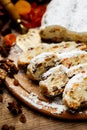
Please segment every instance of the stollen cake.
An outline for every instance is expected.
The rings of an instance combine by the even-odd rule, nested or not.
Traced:
[[[82,32],[77,32],[69,30],[67,28],[57,25],[52,25],[48,26],[40,30],[40,33],[39,31],[42,41],[50,43],[53,42],[58,43],[56,42],[69,41],[74,41],[78,43],[81,42],[82,44],[82,42],[86,44],[87,42],[87,32],[84,32],[80,33]]]
[[[27,51],[22,52],[20,56],[18,58],[18,65],[20,68],[24,68],[26,66],[30,63],[31,59],[40,54],[43,52],[45,52],[46,49],[49,48],[49,44],[47,44],[43,43],[43,44],[38,45],[34,47],[29,47]]]
[[[27,51],[28,49],[28,48],[37,46],[37,45],[41,44],[41,38],[39,34],[39,30],[37,29],[29,29],[28,33],[21,35],[21,34],[17,36],[16,41],[16,45],[23,51]]]
[[[29,65],[27,67],[27,74],[29,78],[29,79],[36,80],[40,80],[41,75],[45,72],[52,67],[53,67],[59,63],[59,59],[57,54],[49,52],[44,52],[46,53],[41,53],[41,54],[35,57],[31,60]]]
[[[67,70],[68,69],[64,66],[62,65],[58,65],[48,70],[47,72],[43,74],[41,79],[43,79],[39,82],[39,86],[41,90],[42,94],[43,94],[48,97],[52,97],[60,94],[63,92],[65,86],[69,79],[66,72]]]
[[[67,106],[72,109],[77,109],[81,107],[81,106],[87,102],[87,71],[84,73],[79,73],[72,77],[68,82],[65,87],[63,94],[63,100],[66,105]]]
[[[55,43],[57,44],[53,43],[51,44],[43,43],[39,45],[33,47],[29,47],[27,51],[24,51],[20,54],[22,55],[19,55],[18,61],[18,65],[19,67],[23,67],[23,68],[29,64],[31,59],[40,54],[43,52],[51,52],[58,53],[62,53],[67,51],[68,52],[75,49],[76,51],[76,49],[80,50],[84,50],[87,49],[86,44],[82,43],[84,44],[80,43],[77,44],[76,42],[62,42],[60,43]]]
[[[65,52],[58,55],[60,60],[60,64],[62,64],[67,67],[70,68],[72,66],[79,65],[77,64],[87,63],[87,52],[85,51],[77,50],[73,50],[69,52]]]
[[[75,66],[70,67],[67,71],[67,73],[68,77],[72,77],[72,76],[77,74],[80,73],[85,73],[85,72],[87,69],[87,63],[82,63],[84,64],[80,64]]]
[[[47,9],[42,19],[41,25],[41,29],[40,33],[41,37],[44,41],[54,42],[67,41],[71,41],[82,42],[87,43],[87,1],[85,0],[71,0],[73,1],[67,0],[50,0],[52,1],[48,4]]]
[[[59,25],[64,27],[72,31],[77,32],[87,32],[87,1],[85,0],[71,0],[73,1],[67,0],[51,0],[51,1],[48,5],[47,9],[42,19],[42,27],[52,25]]]

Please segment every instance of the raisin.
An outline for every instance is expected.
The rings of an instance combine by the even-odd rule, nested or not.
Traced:
[[[20,85],[19,84],[18,80],[14,79],[14,85],[16,86]]]
[[[15,101],[8,103],[8,107],[7,107],[13,115],[17,115],[21,113],[22,113],[22,106]]]
[[[0,102],[3,102],[3,98],[1,94],[0,95]]]
[[[9,130],[9,126],[6,124],[4,124],[1,129],[2,130]]]
[[[13,126],[9,126],[9,130],[15,130],[15,127]]]
[[[25,123],[26,123],[26,118],[24,114],[21,114],[20,118],[20,122]]]

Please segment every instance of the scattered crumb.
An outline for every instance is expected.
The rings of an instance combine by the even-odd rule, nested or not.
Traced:
[[[6,124],[4,124],[1,129],[2,130],[9,130],[9,126]]]
[[[8,107],[7,107],[13,115],[17,115],[21,113],[22,113],[22,106],[15,101],[11,102],[9,102],[8,105]]]
[[[24,114],[21,114],[20,118],[20,122],[25,123],[26,123],[26,118]]]
[[[19,84],[18,80],[14,79],[14,85],[16,86],[20,85]]]
[[[3,98],[1,94],[0,95],[0,102],[3,102]]]
[[[13,126],[9,126],[6,124],[4,124],[1,129],[2,130],[15,130],[15,127]]]

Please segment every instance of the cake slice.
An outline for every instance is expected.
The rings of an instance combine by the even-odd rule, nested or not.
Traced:
[[[57,54],[48,52],[44,52],[46,53],[41,53],[41,54],[33,58],[30,62],[30,63],[27,68],[27,74],[29,78],[29,79],[36,80],[40,80],[42,74],[48,70],[49,69],[55,66],[59,63],[59,59]]]
[[[42,41],[50,43],[55,42],[56,43],[64,41],[68,42],[66,41],[74,41],[78,43],[85,43],[86,45],[87,41],[87,32],[77,32],[69,30],[67,30],[69,29],[62,26],[57,25],[59,24],[56,25],[55,24],[48,26],[42,29],[41,28],[39,33],[41,37]]]
[[[64,41],[66,40],[69,41],[83,42],[87,43],[87,7],[86,0],[71,0],[73,1],[67,0],[51,0],[51,1],[48,5],[47,9],[42,19],[42,24],[41,28],[47,27],[49,28],[49,32],[47,31],[45,36],[43,35],[41,35],[45,38],[43,39],[46,39],[46,35],[49,40],[49,36],[51,40],[55,40],[57,42],[61,40]],[[54,26],[53,27],[53,29],[55,25],[57,25],[56,30],[52,31],[52,27],[51,28],[50,30],[50,26]],[[49,34],[51,34],[52,38],[51,38]],[[60,31],[61,30],[63,31]]]
[[[80,49],[83,50],[87,49],[86,45],[81,43],[78,44],[74,42],[62,42],[60,43],[55,43],[57,44],[53,43],[51,44],[43,43],[34,47],[29,47],[27,51],[22,52],[20,56],[18,58],[18,66],[23,68],[29,64],[31,59],[40,54],[44,52],[51,52],[58,53],[69,52],[69,51],[77,49],[80,50]]]
[[[51,1],[48,5],[47,9],[42,19],[42,27],[45,27],[51,25],[59,25],[64,27],[72,31],[77,32],[87,32],[87,7],[86,0],[71,0],[73,1],[67,0],[51,0]]]
[[[27,51],[21,53],[21,54],[18,58],[18,65],[19,67],[23,68],[29,64],[31,60],[31,59],[40,54],[43,52],[45,52],[45,51],[49,46],[49,44],[42,44],[38,45],[34,47],[29,47]]]
[[[87,52],[85,51],[77,50],[73,50],[69,52],[65,52],[58,55],[60,60],[60,64],[62,64],[67,67],[70,68],[72,66],[74,66],[80,64],[87,63]]]
[[[43,94],[48,97],[53,97],[58,95],[62,93],[66,84],[68,81],[69,80],[66,72],[67,70],[67,68],[65,66],[61,65],[57,65],[57,66],[50,69],[45,73],[43,74],[40,83],[39,81],[39,86],[41,90],[42,94]]]
[[[45,43],[46,41],[53,42],[67,41],[71,41],[82,42],[87,43],[87,7],[86,0],[71,0],[73,1],[67,0],[50,0],[52,1],[48,4],[47,9],[45,13],[42,18],[41,27],[40,35],[43,41],[44,39]]]
[[[65,87],[63,94],[63,100],[67,107],[69,107],[71,109],[77,109],[84,105],[85,107],[87,100],[87,71],[84,73],[79,73],[72,77],[69,81]]]
[[[75,66],[70,67],[67,72],[68,77],[72,77],[72,76],[77,74],[80,73],[85,73],[85,72],[87,69],[87,63],[82,63],[84,64],[80,64]]]
[[[41,38],[39,34],[39,30],[37,29],[29,29],[28,33],[22,35],[18,35],[16,39],[16,45],[18,45],[18,47],[23,51],[25,52],[29,49],[27,48],[34,47],[41,44]]]

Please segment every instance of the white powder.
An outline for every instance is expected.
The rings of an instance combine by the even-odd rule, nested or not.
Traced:
[[[48,109],[48,107],[55,108],[58,110],[55,112],[54,113],[60,114],[68,109],[67,108],[65,105],[60,105],[54,102],[47,104],[49,103],[42,102],[43,106],[44,104],[46,108],[47,107]],[[52,113],[53,113],[53,112],[52,111]]]
[[[27,97],[23,95],[21,95],[23,98],[24,99],[29,103],[35,107],[39,109],[42,109],[42,106],[38,104],[39,99],[38,99],[36,94],[32,93],[27,96],[29,97]]]
[[[56,112],[54,112],[54,113],[56,113],[56,114],[61,114],[62,112],[67,110],[67,107],[65,105],[62,104],[58,104],[59,102],[58,103],[59,99],[57,97],[56,100],[54,100],[52,103],[47,103],[47,102],[41,101],[41,104],[39,104],[39,100],[37,95],[33,93],[29,94],[29,96],[27,97],[21,94],[21,97],[27,101],[29,103],[35,107],[39,109],[42,109],[45,106],[45,108],[47,108],[48,109],[50,107],[50,108],[55,108],[56,109]],[[52,113],[53,113],[53,112]]]
[[[34,57],[31,61],[31,63],[43,63],[46,58],[49,57],[49,58],[53,56],[57,57],[58,56],[54,53],[50,52],[44,52]]]
[[[69,52],[64,52],[60,54],[58,54],[59,59],[67,58],[74,57],[82,55],[87,55],[87,52],[79,50],[73,50]]]
[[[51,74],[52,76],[54,73],[58,73],[59,72],[60,74],[61,71],[66,72],[68,71],[68,68],[63,65],[58,65],[54,67],[53,67],[47,71],[43,74],[43,77],[47,77]],[[58,76],[58,75],[57,74],[57,76]]]
[[[67,69],[68,78],[69,77],[71,77],[76,74],[84,71],[84,73],[87,69],[87,63],[82,63],[84,64],[80,64],[75,66],[70,67],[70,69]]]
[[[42,20],[42,27],[50,25],[59,25],[63,26],[72,31],[81,32],[87,32],[87,1],[85,0],[52,0],[49,4],[47,8],[47,10]]]
[[[77,83],[80,87],[81,82],[86,78],[87,78],[87,71],[84,73],[79,73],[72,77],[67,84],[64,91],[65,91],[64,94],[66,91],[70,91],[71,89],[72,87],[73,89],[73,85]]]

